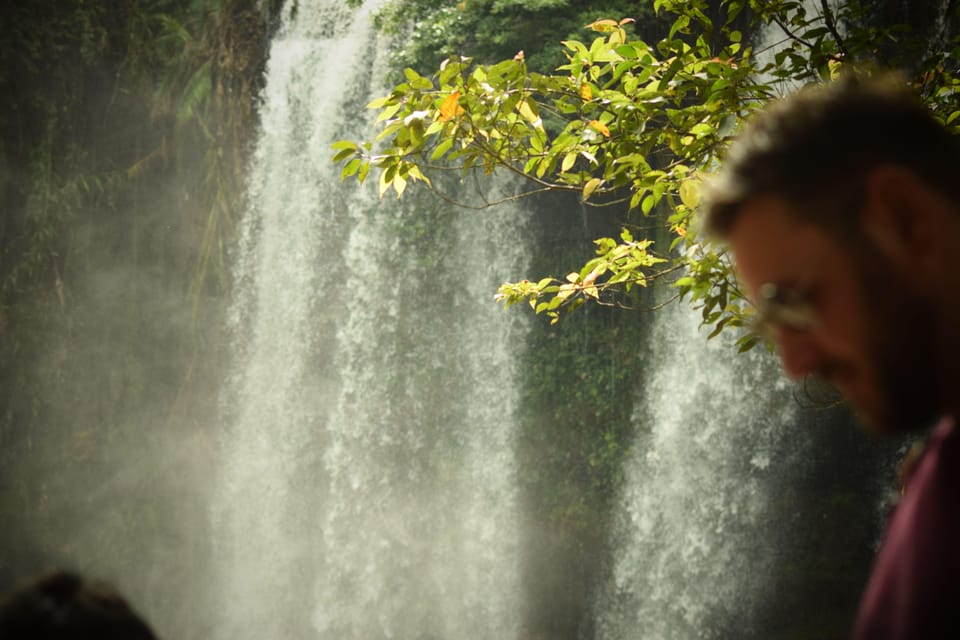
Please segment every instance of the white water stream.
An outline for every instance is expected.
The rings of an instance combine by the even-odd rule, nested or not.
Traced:
[[[699,315],[684,305],[674,304],[657,313],[646,361],[651,373],[636,414],[638,438],[625,470],[625,490],[621,499],[620,517],[614,531],[612,583],[598,599],[598,637],[608,640],[639,638],[646,640],[761,637],[753,616],[767,601],[777,565],[778,526],[774,521],[773,480],[796,467],[796,437],[784,438],[786,432],[797,429],[797,411],[789,387],[762,346],[746,356],[737,356],[731,335],[705,342],[706,330],[699,330]]]
[[[522,217],[507,209],[484,213],[441,212],[425,222],[414,198],[379,200],[370,188],[341,184],[329,144],[336,139],[370,137],[364,104],[379,92],[385,48],[370,24],[376,2],[352,11],[336,0],[300,0],[294,14],[288,6],[271,49],[256,152],[231,319],[235,350],[232,374],[223,398],[223,457],[212,515],[220,575],[216,576],[220,638],[373,640],[377,638],[507,640],[518,636],[523,604],[520,588],[513,437],[517,386],[512,343],[523,340],[523,318],[503,313],[491,300],[496,284],[523,271]],[[441,241],[428,251],[416,239],[425,234]]]
[[[329,144],[337,138],[370,138],[369,116],[361,106],[380,93],[386,50],[371,25],[375,2],[353,11],[332,0],[302,0],[287,10],[272,45],[240,256],[231,319],[235,350],[229,383],[223,393],[222,467],[218,470],[213,508],[218,638],[374,640],[507,640],[522,638],[524,610],[514,438],[522,378],[515,356],[525,332],[523,313],[504,313],[490,300],[497,283],[524,273],[523,213],[505,206],[479,213],[441,210],[435,200],[406,196],[402,203],[340,181]],[[737,358],[727,337],[705,344],[696,316],[683,304],[657,314],[643,365],[649,376],[636,410],[637,433],[612,542],[612,581],[596,595],[596,636],[607,640],[760,637],[755,614],[766,603],[779,559],[769,520],[784,509],[770,493],[775,471],[796,464],[783,433],[796,428],[795,406],[785,383],[770,393],[770,381],[780,378],[770,357]]]

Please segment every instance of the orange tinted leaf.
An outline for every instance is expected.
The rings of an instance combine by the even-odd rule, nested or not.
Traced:
[[[733,58],[729,58],[724,60],[718,57],[713,57],[708,62],[721,64],[731,66],[729,67],[736,69],[738,65],[735,63]]]
[[[462,107],[459,104],[460,90],[455,90],[445,99],[440,108],[440,121],[448,121],[464,111]]]
[[[588,101],[592,99],[592,89],[590,83],[583,83],[580,88],[580,96],[584,101]]]
[[[599,121],[597,120],[592,120],[587,124],[592,128],[600,133],[606,137],[610,137],[611,133],[608,127]]]

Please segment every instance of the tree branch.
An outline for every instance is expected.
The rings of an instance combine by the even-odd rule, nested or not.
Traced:
[[[845,46],[843,39],[838,31],[834,17],[827,0],[821,0],[821,5],[823,13],[823,19],[826,27],[830,32],[836,43],[841,55],[845,58],[848,56],[848,52]]]

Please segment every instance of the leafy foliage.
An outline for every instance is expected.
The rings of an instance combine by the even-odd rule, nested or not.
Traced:
[[[343,162],[342,177],[364,180],[375,166],[381,196],[392,188],[399,197],[412,181],[434,188],[431,176],[453,170],[462,176],[506,170],[527,179],[527,196],[549,191],[575,192],[587,206],[618,206],[658,221],[666,232],[653,253],[652,238],[637,239],[626,228],[619,238],[597,239],[597,256],[563,278],[552,277],[502,284],[496,298],[508,306],[522,300],[554,320],[588,300],[613,305],[633,288],[663,278],[701,308],[704,323],[714,326],[713,336],[726,327],[743,326],[753,312],[736,287],[727,255],[698,233],[701,188],[743,120],[764,103],[801,83],[829,81],[845,73],[868,73],[867,66],[904,64],[899,52],[925,52],[910,69],[919,91],[945,122],[960,130],[955,97],[958,88],[956,44],[930,42],[946,35],[914,31],[907,25],[873,27],[870,3],[849,2],[836,9],[825,1],[811,14],[801,2],[741,0],[723,2],[654,0],[653,9],[675,16],[666,36],[654,44],[627,35],[632,19],[598,19],[587,26],[597,35],[590,43],[572,39],[563,42],[566,63],[547,74],[531,71],[522,51],[510,59],[486,65],[454,54],[427,77],[407,67],[404,81],[367,106],[378,111],[382,130],[373,142],[335,142],[334,162]],[[744,335],[740,347],[749,349],[757,339]],[[762,35],[773,43],[757,47]]]
[[[438,67],[442,60],[454,54],[471,56],[480,63],[493,63],[524,49],[529,70],[540,72],[551,72],[557,64],[556,48],[561,40],[586,38],[590,31],[582,26],[604,17],[632,17],[636,21],[629,26],[648,37],[661,29],[662,22],[654,19],[652,6],[627,0],[610,0],[600,3],[583,0],[539,0],[535,2],[521,2],[514,0],[441,0],[394,0],[386,5],[377,18],[383,30],[397,36],[398,43],[392,52],[394,66],[399,69],[409,66],[416,68]]]

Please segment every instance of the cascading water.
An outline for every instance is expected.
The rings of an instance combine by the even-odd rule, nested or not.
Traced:
[[[212,513],[218,572],[212,586],[218,614],[215,636],[225,638],[445,639],[498,640],[518,637],[523,601],[520,593],[513,432],[517,384],[510,344],[522,338],[522,317],[502,313],[490,299],[497,283],[523,270],[520,216],[508,209],[477,215],[437,209],[412,210],[416,198],[399,203],[341,183],[328,146],[336,138],[369,136],[363,105],[379,84],[385,48],[372,28],[373,2],[353,11],[332,0],[302,0],[285,10],[281,29],[272,44],[239,264],[231,324],[235,337],[234,363],[223,401],[222,463]]]
[[[772,595],[783,580],[781,575],[798,561],[786,555],[804,544],[794,529],[801,509],[789,501],[811,470],[810,455],[817,445],[809,429],[799,429],[801,421],[808,426],[815,418],[799,410],[795,389],[786,381],[773,356],[760,347],[739,357],[729,330],[708,343],[698,313],[680,303],[655,314],[648,349],[648,376],[635,417],[637,438],[627,465],[619,518],[612,535],[612,574],[608,585],[597,598],[598,637],[608,640],[636,637],[651,640],[772,638],[771,626],[803,628],[803,622],[788,622],[776,600],[797,601],[797,594]],[[758,48],[759,58],[773,60],[784,35],[773,26]],[[806,0],[803,7],[810,16],[821,13],[823,6]],[[849,523],[863,516],[850,507]],[[795,580],[787,589],[800,590],[802,581]],[[867,549],[869,538],[853,540]],[[780,87],[786,93],[798,87],[786,84]],[[858,576],[864,567],[857,565],[851,573]],[[870,474],[882,486],[878,470]],[[819,526],[828,526],[825,513]],[[820,611],[823,618],[836,614]]]
[[[796,428],[796,405],[768,354],[759,352],[737,357],[728,335],[706,343],[696,312],[676,303],[656,314],[647,356],[649,376],[636,417],[638,437],[628,464],[620,519],[614,531],[612,580],[598,601],[598,637],[610,640],[635,637],[643,640],[756,637],[755,616],[763,607],[769,590],[773,585],[777,546],[783,542],[773,522],[775,511],[770,499],[777,478],[798,452],[794,435],[789,441],[783,434]],[[771,394],[771,380],[781,380]]]

